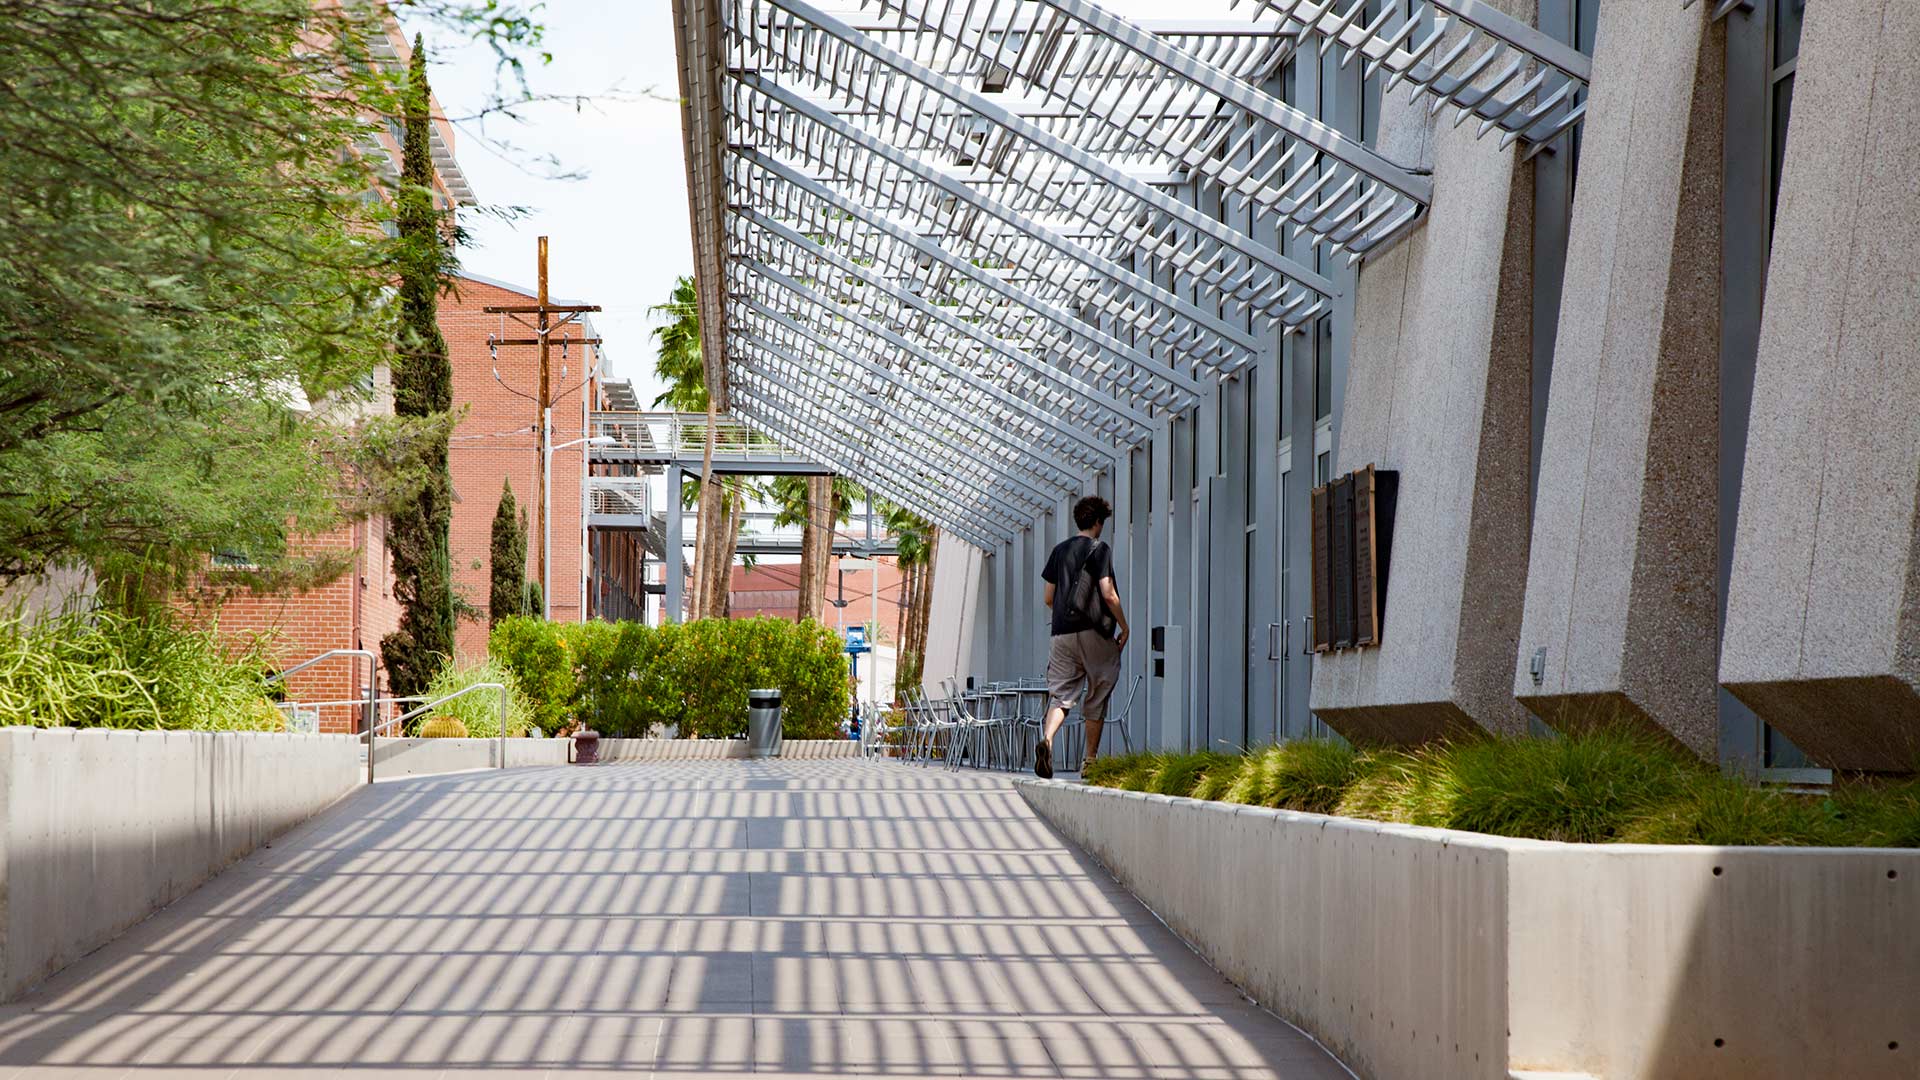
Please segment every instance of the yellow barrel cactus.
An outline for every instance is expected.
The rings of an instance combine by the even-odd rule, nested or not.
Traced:
[[[424,738],[468,738],[468,730],[464,723],[457,718],[437,716],[426,720],[419,729],[420,736]]]

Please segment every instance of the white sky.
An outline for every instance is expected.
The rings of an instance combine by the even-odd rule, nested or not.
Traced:
[[[473,242],[459,254],[466,270],[527,287],[534,285],[536,237],[550,236],[550,293],[568,300],[603,305],[593,318],[615,379],[633,379],[644,407],[657,392],[646,307],[666,300],[674,279],[692,269],[670,0],[546,0],[539,13],[553,64],[528,67],[528,87],[536,94],[588,94],[599,99],[578,109],[568,101],[525,106],[526,124],[504,119],[461,120],[479,113],[495,87],[494,58],[487,48],[428,40],[433,88],[447,114],[457,122],[457,157],[482,206],[521,206],[529,212],[509,224],[469,211],[462,216]],[[489,151],[476,131],[518,147],[517,161]],[[587,174],[582,180],[550,179],[556,168],[529,159],[553,154],[561,171]]]

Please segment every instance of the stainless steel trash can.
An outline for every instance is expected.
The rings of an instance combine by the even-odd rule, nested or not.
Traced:
[[[748,740],[748,756],[755,759],[779,756],[782,748],[782,720],[781,691],[777,689],[755,689],[749,691],[747,736]]]

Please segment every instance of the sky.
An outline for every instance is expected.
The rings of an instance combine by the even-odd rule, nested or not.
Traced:
[[[548,235],[550,294],[568,301],[599,304],[606,310],[593,316],[614,379],[633,379],[643,407],[659,392],[652,371],[649,307],[666,299],[676,278],[692,269],[670,0],[546,0],[538,14],[552,63],[527,65],[527,86],[536,95],[588,95],[588,102],[542,101],[523,107],[524,123],[496,116],[475,119],[496,90],[515,88],[511,74],[497,73],[491,49],[450,40],[428,40],[433,90],[456,129],[456,156],[482,207],[523,207],[525,215],[511,222],[472,209],[461,213],[472,242],[459,253],[465,270],[528,288],[534,286],[537,236]],[[488,143],[510,143],[517,149],[489,148]],[[576,180],[555,176],[561,172],[585,174]],[[537,160],[545,154],[558,158],[556,165]]]

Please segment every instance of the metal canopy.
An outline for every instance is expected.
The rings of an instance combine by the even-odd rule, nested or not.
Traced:
[[[991,551],[1076,494],[1165,417],[1188,410],[1211,382],[1233,375],[1271,347],[1272,333],[1306,329],[1342,288],[1317,268],[1326,257],[1360,260],[1402,238],[1432,201],[1431,181],[1287,105],[1273,90],[1295,53],[1337,50],[1490,130],[1538,149],[1580,118],[1587,59],[1477,0],[1414,0],[1411,19],[1397,2],[1368,18],[1368,0],[1255,0],[1255,17],[1129,22],[1085,0],[868,0],[831,12],[804,0],[676,0],[689,181],[710,392],[735,416]],[[1254,236],[1224,220],[1227,198],[1289,234]],[[1193,180],[1217,200],[1218,214],[1173,189]]]
[[[1367,75],[1383,70],[1388,74],[1385,92],[1405,83],[1432,97],[1431,112],[1454,106],[1456,126],[1470,117],[1479,121],[1478,136],[1500,129],[1502,148],[1523,141],[1533,156],[1583,117],[1587,103],[1582,92],[1591,80],[1591,60],[1582,53],[1481,0],[1412,0],[1408,18],[1401,19],[1385,4],[1370,20],[1367,15],[1368,0],[1251,0],[1256,10],[1280,16],[1282,32],[1317,38],[1319,55],[1340,48],[1342,65],[1364,56]],[[1465,32],[1448,33],[1457,19]],[[1751,0],[1727,0],[1737,5]]]

